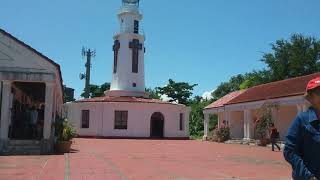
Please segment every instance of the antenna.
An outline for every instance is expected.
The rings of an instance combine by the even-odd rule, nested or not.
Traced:
[[[90,94],[90,80],[91,62],[91,58],[96,56],[96,51],[94,50],[88,49],[84,47],[83,46],[81,53],[82,57],[87,59],[86,60],[85,66],[86,68],[86,72],[85,74],[81,73],[79,75],[79,79],[81,80],[85,79],[85,91],[84,96],[85,98],[89,98]]]

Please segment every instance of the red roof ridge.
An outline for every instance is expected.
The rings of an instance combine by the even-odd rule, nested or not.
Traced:
[[[231,92],[217,100],[205,107],[204,109],[209,109],[222,107],[226,104],[232,100],[246,91],[248,89],[241,89],[243,90],[239,90]]]
[[[293,80],[303,78],[310,76],[312,76],[318,74],[320,75],[320,72],[316,72],[318,73],[314,73],[306,75],[294,77],[281,80],[271,82],[263,84],[258,85],[248,88],[249,89],[255,88],[257,87],[269,85],[279,83]]]
[[[175,105],[186,106],[182,104],[177,104],[160,100],[161,99],[156,99],[140,97],[128,96],[102,96],[100,97],[99,97],[83,99],[75,101],[75,103],[88,103],[93,102],[91,103],[98,102],[119,102],[136,103],[149,103],[166,104]]]
[[[229,101],[226,105],[234,104],[251,102],[255,101],[271,99],[296,96],[303,94],[304,94],[306,85],[310,80],[320,75],[319,71],[315,73],[286,79],[272,82],[255,86],[247,89],[246,93],[244,93]]]

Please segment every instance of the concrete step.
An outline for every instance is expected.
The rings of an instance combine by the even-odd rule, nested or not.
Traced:
[[[9,139],[8,144],[1,154],[4,155],[40,155],[41,153],[40,141],[34,140],[10,140]]]
[[[34,145],[40,145],[40,141],[36,140],[9,140],[8,143],[9,147],[11,145],[15,146],[19,146]]]
[[[40,150],[36,150],[30,151],[31,150],[27,151],[23,150],[15,151],[10,151],[4,150],[6,151],[2,151],[1,154],[2,155],[40,155],[41,153],[41,151]]]
[[[8,149],[3,150],[1,154],[4,155],[40,155],[41,153],[41,152],[40,148],[30,149],[12,149],[8,148]]]
[[[229,144],[238,144],[253,145],[257,145],[258,141],[256,140],[250,140],[236,139],[232,139],[227,141],[224,143]]]
[[[26,147],[18,146],[7,146],[7,148],[6,149],[14,151],[15,150],[36,150],[40,149],[40,146],[24,146]]]

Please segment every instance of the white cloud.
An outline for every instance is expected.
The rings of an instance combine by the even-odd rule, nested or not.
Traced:
[[[164,94],[160,96],[160,99],[163,101],[168,102],[173,99],[170,97],[167,96],[169,95]]]
[[[209,100],[213,98],[212,96],[212,92],[216,91],[215,90],[215,89],[211,91],[207,91],[202,94],[202,98],[205,99]]]
[[[172,98],[165,94],[164,94],[160,96],[160,99],[163,101],[168,102],[174,99],[172,99]],[[177,104],[179,103],[177,99],[176,101],[171,102]]]

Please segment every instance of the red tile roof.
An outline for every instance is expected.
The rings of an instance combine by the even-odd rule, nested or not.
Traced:
[[[149,103],[164,104],[179,105],[183,105],[181,104],[176,104],[159,100],[157,99],[152,99],[140,97],[127,97],[121,96],[123,97],[115,96],[104,96],[102,97],[98,97],[94,98],[84,99],[76,101],[76,103],[93,102],[120,102],[137,103]]]
[[[226,104],[233,99],[237,97],[246,91],[247,90],[241,90],[233,92],[232,92],[219,99],[206,107],[205,108],[205,109],[209,109],[214,108],[222,107]]]
[[[56,63],[51,59],[41,53],[35,49],[28,45],[22,41],[18,39],[9,33],[4,30],[0,28],[0,33],[4,34],[6,36],[15,41],[19,44],[23,46],[33,52],[47,61],[52,64],[56,67],[59,73],[60,77],[59,76],[60,80],[61,84],[60,83],[62,92],[63,94],[63,84],[62,75],[60,67],[60,65]]]
[[[308,82],[312,79],[318,77],[320,77],[320,73],[314,73],[316,74],[312,74],[304,76],[293,78],[288,79],[274,82],[260,85],[247,89],[245,92],[238,96],[233,99],[227,103],[225,104],[233,104],[263,100],[279,98],[294,96],[302,95],[305,93],[305,89]]]

